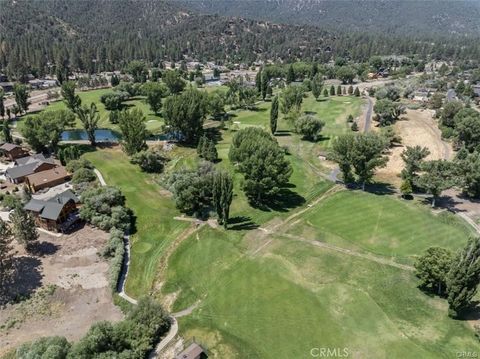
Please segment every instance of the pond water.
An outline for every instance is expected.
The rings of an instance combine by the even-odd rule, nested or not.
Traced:
[[[95,132],[95,137],[97,142],[118,142],[121,137],[120,133],[114,131],[109,129],[97,129]],[[62,141],[71,141],[88,140],[88,136],[85,130],[79,129],[62,131],[61,138]],[[158,135],[153,135],[148,138],[148,140],[161,140],[159,141],[170,139],[171,135],[160,134]]]
[[[69,141],[88,140],[88,136],[85,130],[77,129],[67,130],[61,133],[61,141]],[[96,129],[95,132],[96,141],[100,142],[104,141],[113,142],[118,142],[120,135],[117,133],[109,129]]]

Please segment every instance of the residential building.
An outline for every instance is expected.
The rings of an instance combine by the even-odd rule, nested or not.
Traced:
[[[5,175],[8,180],[12,183],[18,184],[24,182],[26,176],[36,173],[44,171],[49,170],[56,167],[54,160],[50,158],[46,158],[41,154],[25,157],[15,159],[15,166],[6,170]]]
[[[25,157],[29,155],[28,151],[17,145],[9,143],[4,143],[1,147],[0,145],[0,150],[3,154],[6,157],[12,161],[13,161],[19,158]]]
[[[194,342],[191,344],[184,350],[176,356],[176,359],[203,359],[208,358],[208,356],[203,348],[198,344]]]
[[[25,176],[25,184],[30,190],[33,193],[43,189],[52,187],[67,182],[71,177],[64,167],[60,166],[46,170],[35,173]]]
[[[0,82],[0,89],[1,87],[4,91],[5,92],[12,92],[14,87],[14,84],[11,82]]]
[[[34,215],[36,224],[40,227],[50,231],[65,232],[74,223],[79,220],[77,212],[77,205],[80,201],[70,189],[48,200],[32,199],[23,207]]]

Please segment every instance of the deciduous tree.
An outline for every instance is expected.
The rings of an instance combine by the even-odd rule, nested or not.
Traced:
[[[119,127],[122,134],[121,144],[125,153],[130,156],[147,148],[146,142],[147,132],[145,123],[146,119],[142,111],[134,108],[130,110],[121,112],[119,119]]]
[[[72,112],[76,112],[77,110],[81,105],[81,99],[79,95],[75,94],[76,86],[75,82],[73,81],[67,81],[62,84],[61,90],[61,94],[63,98],[63,100],[67,108],[71,110]]]
[[[438,247],[431,247],[426,250],[424,254],[417,259],[415,263],[415,274],[420,279],[422,287],[435,290],[438,295],[443,295],[447,289],[446,287],[447,277],[452,265],[453,257],[454,257],[452,252],[446,249]]]
[[[89,107],[84,106],[77,109],[77,115],[85,130],[89,139],[91,145],[95,147],[96,141],[95,132],[98,127],[99,115],[95,103],[92,102]]]

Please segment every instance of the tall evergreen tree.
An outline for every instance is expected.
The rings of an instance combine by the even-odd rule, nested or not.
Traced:
[[[338,85],[336,92],[337,95],[340,96],[342,95],[342,89],[341,85]]]
[[[312,93],[316,100],[318,100],[319,96],[321,95],[321,91],[323,86],[323,79],[321,75],[319,74],[318,74],[313,77],[311,84]]]
[[[262,70],[261,81],[261,94],[263,101],[266,98],[269,84],[269,80],[267,72],[264,70],[263,72]]]
[[[0,218],[0,301],[3,301],[4,297],[7,293],[10,284],[15,270],[14,266],[13,255],[13,248],[11,244],[12,240],[12,234],[7,224]]]
[[[11,215],[10,216],[13,227],[12,230],[14,238],[21,244],[24,246],[27,251],[31,251],[33,245],[38,239],[38,234],[33,216],[25,210],[24,210],[22,206],[16,206]]]
[[[4,119],[2,129],[4,141],[8,143],[13,143],[13,139],[11,133],[8,121]]]
[[[467,307],[477,292],[477,288],[480,282],[480,238],[474,237],[469,239],[468,243],[464,249],[459,253],[453,261],[452,265],[447,277],[447,288],[449,308],[449,315],[452,317],[458,317],[461,310]]]
[[[5,112],[4,97],[4,93],[3,89],[0,89],[0,115],[2,118],[2,120],[5,116]]]
[[[262,68],[260,68],[255,77],[255,85],[257,90],[259,94],[261,94],[262,86]]]
[[[334,85],[331,85],[330,90],[330,96],[334,96],[335,94],[335,89]]]
[[[233,181],[232,177],[227,171],[222,171],[215,173],[214,177],[212,193],[213,204],[215,208],[219,219],[219,223],[224,225],[225,229],[227,229],[230,207],[233,197]]]
[[[277,127],[278,116],[279,106],[278,96],[275,96],[273,99],[270,114],[270,125],[271,133],[274,135],[276,131]]]
[[[290,65],[287,71],[286,81],[288,85],[296,80],[295,75],[294,68],[293,70],[293,65]]]

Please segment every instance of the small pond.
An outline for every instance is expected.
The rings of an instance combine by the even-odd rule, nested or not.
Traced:
[[[118,142],[122,136],[117,132],[110,129],[97,129],[95,132],[95,137],[97,142]],[[62,131],[61,138],[62,141],[73,141],[88,140],[88,136],[85,130],[79,129],[74,129],[70,130]],[[173,139],[175,137],[171,134],[155,134],[157,135],[152,135],[147,138],[149,140],[156,140],[160,141]]]
[[[116,132],[109,129],[95,129],[95,135],[96,141],[101,142],[118,142],[120,135]],[[85,130],[77,129],[67,130],[61,133],[61,141],[69,141],[88,140],[88,136]]]

